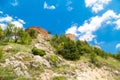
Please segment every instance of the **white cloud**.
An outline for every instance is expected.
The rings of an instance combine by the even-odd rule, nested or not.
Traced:
[[[70,27],[67,31],[66,29],[66,34],[70,33],[75,35],[78,36],[77,31],[77,26],[76,25],[72,25],[72,27]]]
[[[20,19],[17,19],[8,15],[9,14],[4,14],[0,15],[0,25],[4,30],[6,28],[8,23],[16,24],[14,25],[18,27],[23,27],[24,23],[25,24],[24,20]]]
[[[8,16],[2,17],[0,17],[0,22],[11,22],[13,18],[7,15]]]
[[[116,49],[120,48],[120,44],[119,42],[116,46]]]
[[[110,10],[109,10],[106,12],[101,16],[97,16],[93,17],[88,20],[85,21],[84,24],[78,27],[74,27],[73,25],[73,28],[69,28],[66,32],[69,32],[67,31],[72,32],[74,32],[72,33],[80,36],[78,38],[81,40],[92,41],[98,36],[93,33],[95,32],[102,27],[103,23],[105,25],[112,24],[116,25],[115,29],[118,29],[116,30],[120,29],[120,24],[119,26],[120,22],[119,24],[120,18],[120,14],[116,14],[114,11]],[[107,23],[110,22],[112,23]],[[78,33],[75,33],[76,32]]]
[[[21,22],[17,21],[12,21],[11,23],[15,25],[17,27],[23,28],[23,24]]]
[[[95,35],[94,35],[90,32],[86,32],[85,34],[80,36],[79,39],[79,40],[86,41],[91,41],[97,36]]]
[[[110,0],[85,0],[86,7],[87,7],[91,8],[93,12],[97,13],[102,10],[103,10],[105,5],[110,4],[108,3],[112,1]]]
[[[12,7],[13,6],[17,6],[18,5],[18,1],[17,0],[13,0],[15,1],[11,2]]]
[[[120,29],[120,17],[118,20],[114,22],[116,25],[115,29],[118,30]]]
[[[57,8],[53,5],[49,6],[46,2],[45,0],[44,5],[44,9],[48,9],[53,10]]]

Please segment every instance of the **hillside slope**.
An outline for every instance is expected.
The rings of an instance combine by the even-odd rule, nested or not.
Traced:
[[[74,61],[67,60],[62,57],[61,55],[55,54],[56,50],[56,49],[52,47],[49,40],[46,40],[43,36],[39,35],[38,35],[37,39],[33,40],[33,42],[29,45],[24,45],[13,43],[2,44],[0,45],[0,49],[3,49],[4,54],[2,58],[0,60],[0,80],[120,80],[120,62],[115,59],[111,57],[109,57],[106,59],[97,56],[98,61],[105,65],[103,65],[100,67],[98,67],[91,63],[89,57],[86,55],[80,57],[80,60]],[[43,56],[35,55],[32,54],[32,48],[34,48],[41,49],[45,51],[46,55]]]

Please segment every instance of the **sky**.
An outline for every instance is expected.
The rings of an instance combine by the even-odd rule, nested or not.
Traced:
[[[120,31],[120,0],[0,0],[0,25],[4,30],[9,22],[10,23],[14,24],[18,27],[21,27],[25,29],[31,26],[38,26],[43,28],[52,33],[53,35],[56,34],[60,35],[61,34],[66,34],[68,33],[75,34],[77,39],[85,41],[85,40],[89,42],[92,45],[97,45],[101,47],[104,50],[108,52],[115,53],[120,50],[120,35],[119,37]]]

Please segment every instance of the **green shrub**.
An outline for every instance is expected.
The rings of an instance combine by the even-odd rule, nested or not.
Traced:
[[[90,62],[95,65],[95,66],[100,68],[102,65],[102,63],[101,65],[99,61],[98,61],[96,53],[91,53],[90,56]]]
[[[49,58],[52,63],[52,64],[56,66],[58,61],[58,56],[56,55],[51,55]]]
[[[0,50],[0,58],[2,58],[3,54],[3,50],[1,48]]]
[[[115,58],[120,61],[120,52],[119,50],[117,54],[115,54]]]
[[[77,48],[76,43],[65,36],[66,35],[58,36],[57,35],[53,37],[51,41],[52,46],[56,48],[57,55],[58,54],[59,54],[63,56],[63,58],[70,60],[78,60],[80,57],[80,55]]]
[[[56,76],[51,79],[52,80],[66,80],[66,77],[64,76]]]
[[[38,55],[42,56],[46,55],[45,51],[40,49],[34,48],[33,47],[32,52],[34,55]]]
[[[28,32],[28,33],[30,36],[30,37],[34,39],[35,38],[37,38],[38,34],[34,29],[30,29]]]

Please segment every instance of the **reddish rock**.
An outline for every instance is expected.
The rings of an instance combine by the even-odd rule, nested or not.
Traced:
[[[70,38],[71,40],[76,41],[76,36],[73,34],[68,33],[67,35],[66,33],[66,37]]]
[[[44,29],[36,26],[32,26],[27,29],[26,30],[28,33],[30,29],[33,29],[39,33],[37,34],[40,34],[46,38],[48,38],[48,32]]]

